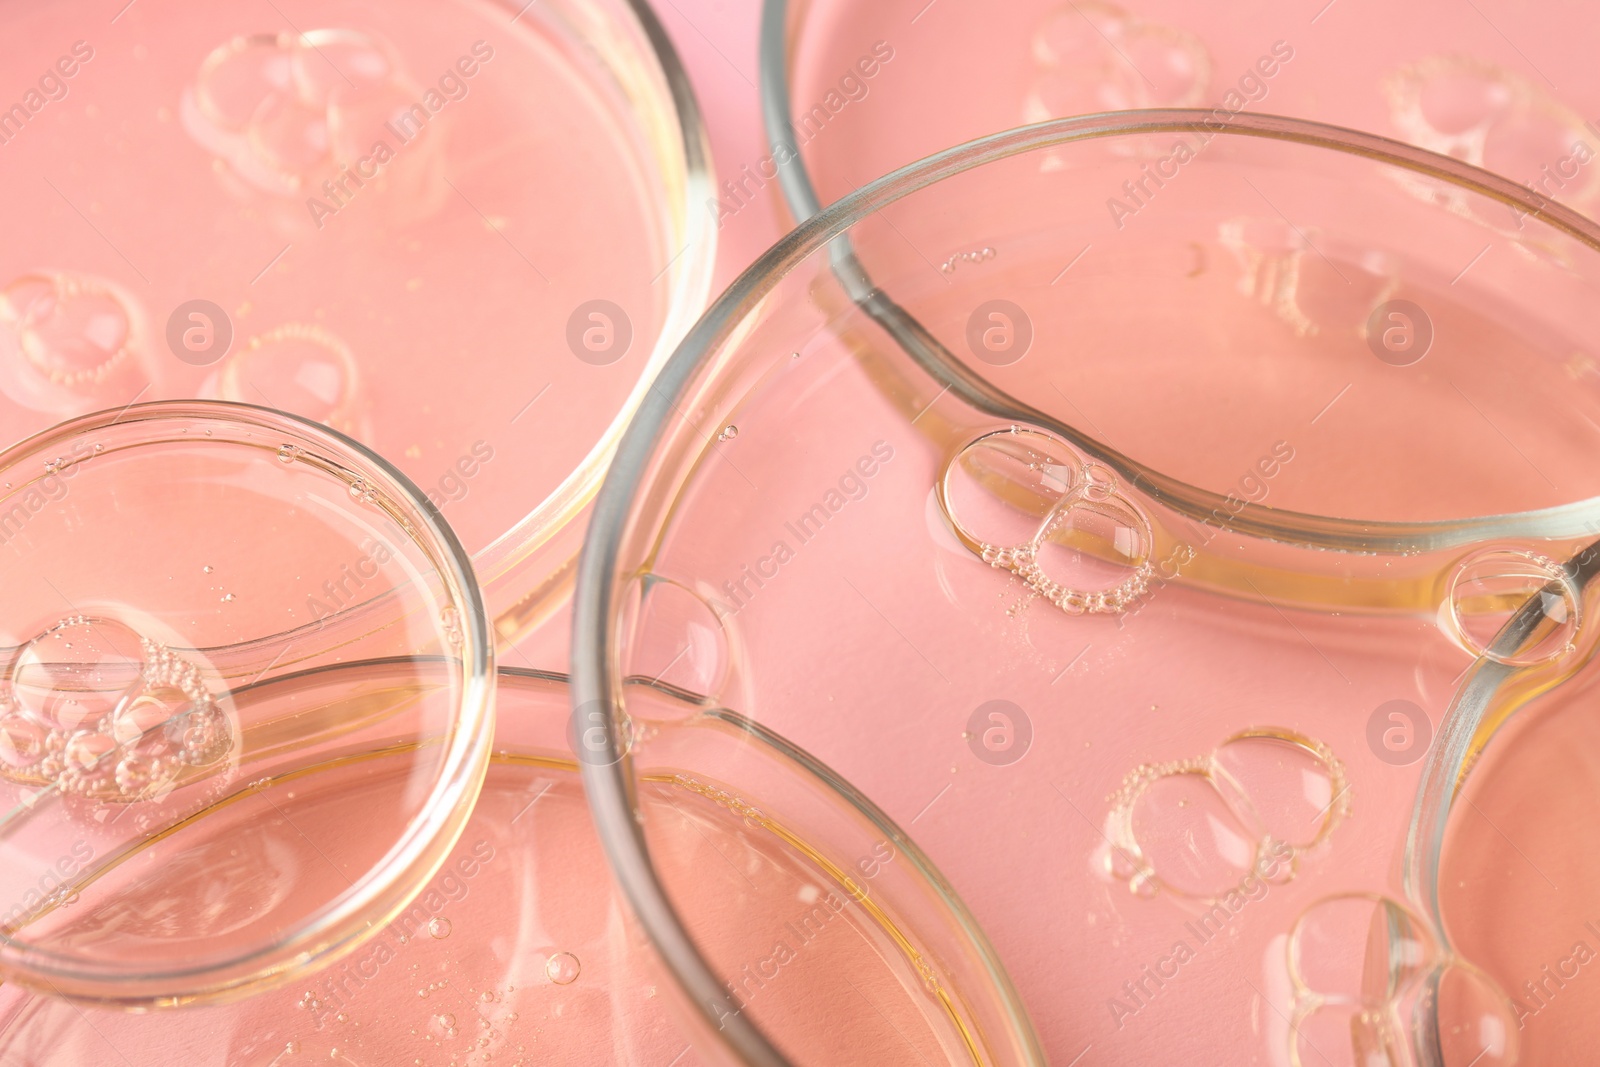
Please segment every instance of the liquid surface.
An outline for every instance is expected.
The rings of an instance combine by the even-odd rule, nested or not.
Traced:
[[[0,1037],[0,1061],[9,1065],[90,1064],[112,1055],[132,1064],[160,1064],[174,1059],[235,1067],[273,1067],[328,1062],[369,1067],[393,1064],[670,1063],[699,1063],[672,1023],[667,1001],[606,885],[604,867],[575,776],[569,769],[504,760],[495,766],[461,842],[415,902],[365,947],[332,969],[238,1004],[135,1015],[71,1007],[44,997],[10,996],[8,1023]],[[382,826],[377,813],[397,799],[395,787],[363,790],[329,781],[312,821],[358,840]],[[273,856],[237,856],[236,897],[272,878],[322,861],[304,839],[285,838]],[[366,819],[351,819],[354,806],[370,813]]]
[[[270,420],[238,422],[230,415],[98,423],[12,451],[0,503],[8,520],[0,576],[9,591],[0,622],[0,919],[7,975],[22,983],[91,1000],[131,1003],[209,995],[273,978],[290,959],[313,958],[367,927],[360,901],[421,877],[415,853],[448,846],[453,818],[434,819],[428,808],[473,795],[474,746],[488,750],[486,708],[467,692],[471,649],[460,591],[436,545],[419,535],[423,517],[391,478]],[[356,797],[379,790],[387,818],[360,833],[323,811],[322,784],[301,779],[324,766],[343,768],[340,786]],[[387,662],[389,670],[350,675],[336,665],[364,654]],[[368,755],[391,753],[381,776]]]
[[[1599,484],[1586,463],[1600,409],[1574,295],[1594,285],[1593,252],[1534,234],[1513,235],[1370,164],[1280,145],[1204,143],[1130,220],[1105,210],[1107,197],[1176,150],[1166,134],[1033,151],[915,192],[851,232],[864,272],[960,363],[1033,413],[977,409],[954,384],[917,368],[886,329],[851,303],[818,254],[743,323],[725,372],[686,399],[698,437],[678,428],[661,464],[675,491],[646,565],[702,602],[701,613],[639,607],[634,672],[669,673],[814,752],[877,802],[929,852],[994,943],[1054,1062],[1413,1065],[1418,1036],[1437,1028],[1446,1065],[1526,1062],[1498,969],[1449,950],[1398,881],[1398,862],[1423,763],[1465,672],[1521,603],[1541,605],[1527,661],[1567,670],[1589,653],[1588,607],[1556,575],[1589,534]],[[1386,335],[1381,309],[1403,299],[1425,308],[1433,335],[1422,355]],[[1459,521],[1563,506],[1571,522]],[[1250,537],[1230,527],[1289,522],[1304,512],[1303,533]]]
[[[677,1022],[683,1009],[615,896],[571,755],[545,749],[566,730],[565,691],[559,686],[503,674],[502,697],[508,715],[482,795],[456,848],[417,898],[363,947],[333,967],[235,1003],[135,1015],[70,1005],[10,988],[0,991],[0,1061],[9,1065],[97,1063],[113,1051],[131,1064],[158,1064],[173,1058],[243,1067],[321,1062],[375,1064],[610,1063],[699,1064]],[[746,1010],[801,1052],[840,1062],[864,1039],[883,1063],[939,1062],[960,1051],[960,1041],[936,995],[937,979],[918,969],[894,935],[894,920],[839,878],[838,868],[748,802],[694,775],[653,773],[645,810],[668,877],[694,895],[693,910],[710,903],[751,920],[708,927],[717,963]],[[282,815],[299,832],[265,835],[266,851],[218,848],[203,869],[210,909],[170,908],[168,918],[198,937],[197,915],[242,914],[263,893],[312,893],[304,878],[368,837],[382,836],[405,783],[394,755],[321,770],[302,782],[298,806]],[[798,994],[821,991],[840,973],[851,983],[832,998]],[[375,669],[358,664],[343,673],[364,676]],[[226,825],[215,813],[199,822]]]
[[[1203,14],[1178,0],[1061,3],[1056,0],[1026,0],[999,8],[968,0],[926,8],[917,0],[865,6],[832,0],[812,0],[805,7],[792,84],[798,139],[825,203],[899,166],[976,137],[1042,120],[1134,108],[1201,107],[1300,117],[1383,134],[1486,167],[1580,210],[1591,210],[1600,191],[1600,135],[1590,126],[1600,108],[1600,79],[1573,40],[1587,18],[1580,3],[1555,0],[1478,13],[1442,3],[1418,3],[1398,12],[1377,0],[1288,6],[1250,0],[1208,5]],[[968,76],[975,51],[989,58],[980,90]],[[950,264],[981,258],[981,242]]]
[[[597,60],[576,48],[537,11],[513,21],[514,8],[448,2],[397,9],[319,0],[277,8],[229,2],[197,12],[179,4],[142,2],[110,17],[84,3],[0,6],[6,36],[19,44],[6,58],[6,102],[23,101],[2,132],[5,251],[0,256],[0,421],[7,444],[72,415],[161,398],[212,397],[293,411],[355,436],[401,467],[446,513],[471,552],[477,552],[536,510],[602,439],[645,367],[668,310],[667,188]]]

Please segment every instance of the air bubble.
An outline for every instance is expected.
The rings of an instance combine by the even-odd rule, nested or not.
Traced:
[[[1125,495],[1111,470],[1087,460],[1060,439],[1036,430],[1014,427],[984,435],[961,450],[945,469],[935,495],[946,519],[962,545],[993,567],[1010,571],[1033,591],[1070,614],[1097,613],[1121,614],[1145,593],[1152,574],[1153,529],[1140,507]]]
[[[1291,739],[1274,733],[1247,731],[1220,745],[1212,758],[1217,770],[1235,790],[1268,836],[1299,850],[1313,847],[1345,813],[1344,784],[1337,759],[1317,742],[1299,735]]]
[[[724,442],[731,441],[737,438],[739,431],[737,425],[729,424],[720,431],[718,435],[718,440]]]
[[[576,981],[580,974],[581,966],[579,959],[570,952],[561,951],[553,954],[547,959],[545,966],[545,974],[552,983],[559,985],[568,985]]]
[[[38,761],[44,751],[45,729],[38,724],[18,715],[9,715],[0,720],[0,760],[14,769],[30,766]]]
[[[1298,992],[1324,1002],[1380,1009],[1433,964],[1437,951],[1434,938],[1425,923],[1401,903],[1379,895],[1352,894],[1324,898],[1306,910],[1292,927],[1286,948],[1290,978]]]
[[[1110,3],[1086,2],[1057,10],[1040,25],[1032,40],[1036,77],[1022,108],[1025,123],[1110,110],[1192,106],[1202,103],[1210,81],[1212,65],[1208,50],[1198,37],[1173,25],[1144,19]]]
[[[133,299],[108,282],[85,275],[41,272],[18,276],[0,291],[0,390],[22,406],[61,415],[80,413],[124,390],[139,374],[133,351],[137,326]]]
[[[1339,1004],[1316,1005],[1296,1015],[1289,1038],[1291,1067],[1412,1067],[1413,1063],[1399,1021],[1390,1009],[1361,1009]]]
[[[1293,1062],[1308,1064],[1329,1062],[1407,1067],[1413,1063],[1400,1036],[1409,1029],[1427,1063],[1442,1067],[1512,1067],[1519,1058],[1518,1020],[1512,1003],[1491,977],[1458,959],[1441,959],[1437,938],[1423,920],[1398,901],[1376,894],[1345,894],[1322,899],[1304,912],[1291,931],[1286,946],[1289,975],[1294,990],[1296,1026],[1290,1037]]]
[[[641,578],[636,624],[627,655],[627,673],[657,683],[671,685],[694,694],[711,697],[722,693],[733,663],[728,634],[721,618],[706,599],[684,584],[652,574]],[[696,709],[685,702],[641,699],[634,711],[644,721],[689,715]],[[744,582],[744,587],[722,597],[729,606],[737,609],[761,593],[753,582]]]
[[[1562,658],[1574,645],[1582,620],[1582,603],[1573,583],[1556,561],[1534,552],[1500,547],[1480,550],[1467,556],[1456,566],[1441,613],[1441,627],[1470,653],[1512,666],[1533,666]],[[1501,630],[1515,617],[1527,627],[1517,636],[1500,639]],[[1538,614],[1527,616],[1521,614],[1526,606]]]
[[[305,35],[293,34],[238,36],[210,52],[180,102],[180,115],[188,133],[237,174],[262,190],[281,196],[294,196],[321,174],[334,172],[336,159],[353,159],[369,150],[377,130],[371,114],[355,132],[364,135],[358,144],[351,142],[345,110],[371,111],[377,103],[384,118],[390,118],[410,100],[419,99],[421,90],[406,84],[378,40],[355,31],[319,29]]]
[[[163,794],[186,768],[211,766],[230,754],[236,739],[235,729],[194,663],[114,620],[78,616],[64,621],[31,642],[18,658],[14,688],[23,713],[0,720],[0,776],[25,781],[52,780],[63,792],[125,802]]]
[[[441,917],[436,917],[429,920],[427,927],[429,935],[436,939],[443,939],[449,937],[452,931],[452,923],[448,919]]]
[[[1259,885],[1287,882],[1295,876],[1302,855],[1324,842],[1348,812],[1348,783],[1341,763],[1323,743],[1288,730],[1260,728],[1227,738],[1212,754],[1196,759],[1144,765],[1129,773],[1112,800],[1106,830],[1111,849],[1105,860],[1113,877],[1127,880],[1132,891],[1147,896],[1163,888],[1178,895],[1209,901],[1234,900],[1239,893],[1254,900]]]
[[[322,326],[290,322],[251,338],[224,363],[219,380],[221,399],[257,403],[263,393],[286,410],[346,432],[358,431],[357,407],[358,367],[351,346]]]
[[[1518,1062],[1520,1025],[1513,1006],[1495,982],[1479,970],[1458,962],[1442,966],[1427,984],[1433,1010],[1433,1032],[1437,1035],[1441,1067],[1510,1067]]]
[[[141,639],[131,628],[112,620],[78,616],[64,620],[33,639],[20,653],[14,669],[14,695],[23,712],[45,728],[73,730],[110,712],[138,677],[143,664]]]
[[[1591,156],[1578,153],[1578,146],[1590,143],[1584,116],[1562,104],[1532,80],[1485,60],[1462,55],[1438,55],[1401,68],[1387,78],[1384,86],[1393,122],[1403,136],[1414,144],[1499,173],[1578,207],[1592,200],[1600,184],[1594,173],[1582,173],[1582,166]],[[1507,224],[1510,216],[1500,215],[1491,221]]]

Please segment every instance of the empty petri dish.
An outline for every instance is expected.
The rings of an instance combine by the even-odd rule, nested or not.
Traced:
[[[139,1009],[234,997],[351,955],[427,886],[455,845],[483,778],[491,743],[492,654],[486,618],[465,552],[420,491],[394,468],[348,439],[308,421],[242,405],[194,401],[145,405],[79,418],[0,453],[0,513],[3,517],[0,714],[0,970],[8,982],[66,999]],[[342,665],[360,658],[382,670],[341,674]]]
[[[1580,44],[1587,24],[1580,8],[1558,0],[1522,5],[1515,18],[1432,0],[1399,11],[1375,3],[1319,2],[1290,7],[1265,0],[1233,0],[1200,8],[1174,0],[1022,0],[999,9],[974,0],[903,0],[867,5],[838,0],[769,0],[768,56],[787,56],[795,131],[789,144],[807,161],[824,204],[891,170],[955,144],[1025,123],[1122,109],[1189,107],[1290,115],[1384,134],[1500,173],[1539,194],[1592,214],[1600,192],[1600,135],[1592,123],[1600,109],[1600,78]],[[720,192],[732,208],[753,191],[743,178]],[[1496,205],[1488,221],[1517,230],[1520,216]],[[751,168],[766,184],[771,164]],[[974,78],[976,55],[983,55],[981,80]]]
[[[596,759],[584,768],[591,803],[629,902],[711,1022],[734,1013],[747,1025],[706,1032],[744,1063],[830,1062],[773,1022],[777,1007],[851,996],[848,983],[767,985],[748,998],[706,929],[714,910],[661,854],[643,798],[658,751],[733,712],[815,754],[838,774],[832,797],[724,757],[716,786],[810,840],[829,834],[823,811],[850,809],[849,780],[917,840],[983,929],[1028,1012],[1000,1042],[922,1050],[930,1062],[1226,1062],[1408,1064],[1514,1063],[1516,1044],[1490,1015],[1446,1014],[1441,1003],[1497,1004],[1485,968],[1440,972],[1449,940],[1403,870],[1410,813],[1429,753],[1475,664],[1566,674],[1593,650],[1583,585],[1568,572],[1600,521],[1600,478],[1583,459],[1599,434],[1600,394],[1586,322],[1600,276],[1600,229],[1516,182],[1393,140],[1295,120],[1177,109],[1046,122],[950,149],[848,195],[800,226],[719,299],[677,353],[626,437],[598,503],[574,598],[574,701],[594,714]],[[627,680],[654,677],[703,695],[699,715],[663,723]],[[1155,196],[1130,216],[1107,207],[1149,172]],[[972,971],[939,980],[953,998],[992,995]],[[1512,207],[1529,215],[1515,234],[1485,220]]]
[[[142,1066],[180,1061],[246,1067],[380,1067],[393,1064],[618,1064],[693,1067],[700,1063],[675,1023],[673,1001],[652,969],[642,938],[612,891],[567,741],[568,695],[563,676],[503,669],[497,679],[498,726],[483,788],[456,844],[419,893],[351,955],[325,970],[298,973],[285,985],[228,1003],[193,1006],[179,1011],[131,1013],[77,1005],[9,987],[0,989],[0,1061],[8,1064],[117,1062]],[[351,660],[326,668],[287,672],[270,683],[288,702],[333,704],[340,693],[380,691],[397,683],[393,661]],[[312,797],[301,818],[318,825],[349,823],[371,830],[362,801],[392,800],[389,790],[363,798],[340,785]],[[443,663],[417,664],[412,684],[445,685]],[[239,872],[257,880],[271,874],[270,866]],[[396,757],[375,753],[375,766]]]
[[[3,65],[20,95],[4,114],[6,251],[0,257],[0,419],[7,444],[72,416],[170,397],[251,403],[305,416],[354,437],[395,462],[447,516],[474,558],[508,636],[532,624],[560,589],[578,534],[564,529],[591,496],[627,412],[707,292],[714,229],[697,192],[706,180],[703,130],[678,64],[646,4],[617,0],[471,4],[448,1],[396,8],[333,0],[277,7],[228,2],[198,10],[163,0],[110,11],[77,0],[47,8],[15,2],[0,6],[0,27],[18,43]]]

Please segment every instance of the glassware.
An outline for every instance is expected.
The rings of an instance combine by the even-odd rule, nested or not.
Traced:
[[[1592,544],[1544,574],[1525,572],[1518,583],[1481,588],[1480,595],[1494,598],[1505,624],[1460,686],[1426,762],[1408,832],[1404,871],[1408,893],[1436,932],[1435,971],[1404,1007],[1435,1024],[1442,1041],[1468,1047],[1478,1035],[1472,1023],[1492,1004],[1499,1024],[1514,1037],[1525,1063],[1561,1062],[1579,1058],[1594,1039],[1593,994],[1581,980],[1598,940],[1584,897],[1596,880],[1593,858],[1581,844],[1592,824],[1595,738],[1588,714],[1596,673],[1592,657],[1549,655],[1550,607],[1574,601],[1590,605],[1600,548]]]
[[[1403,8],[1328,0],[1290,6],[1263,0],[1235,0],[1198,6],[1177,0],[1019,0],[999,6],[968,0],[893,0],[865,5],[842,0],[768,1],[766,10],[779,21],[794,99],[795,140],[825,204],[902,165],[953,145],[1020,124],[1113,110],[1190,106],[1289,115],[1391,136],[1495,171],[1547,197],[1592,214],[1600,200],[1600,75],[1587,55],[1587,13],[1578,5],[1551,0],[1520,5],[1515,13],[1427,0]],[[732,207],[753,194],[745,178],[736,175],[738,188],[718,193]],[[750,172],[769,181],[771,168],[754,161]]]
[[[1007,971],[1038,1026],[1041,1054],[1019,1015],[1007,1050],[1050,1060],[1460,1064],[1516,1062],[1516,1022],[1498,977],[1464,983],[1401,874],[1409,797],[1464,672],[1483,657],[1573,671],[1594,649],[1581,584],[1557,577],[1600,527],[1600,479],[1583,459],[1600,430],[1597,372],[1585,326],[1600,277],[1600,229],[1524,186],[1451,159],[1371,135],[1283,118],[1172,109],[1051,122],[962,145],[868,185],[803,224],[731,286],[684,342],[630,429],[597,504],[575,596],[573,701],[593,730],[584,784],[631,907],[708,1022],[735,1020],[709,1035],[745,1063],[828,1062],[784,1029],[783,1012],[845,990],[808,985],[743,1003],[694,879],[676,867],[641,802],[647,770],[733,712],[817,754],[916,836],[991,938],[1004,965],[939,981],[956,1000],[1006,989]],[[853,798],[805,791],[730,757],[674,761],[808,840]],[[661,721],[628,685],[639,676],[702,694],[700,715]],[[1523,603],[1525,640],[1501,653],[1496,635]],[[946,1062],[1007,1062],[981,1041]],[[884,891],[876,905],[893,919],[903,897]],[[1426,989],[1460,991],[1446,1013]]]
[[[0,453],[0,523],[4,683],[0,685],[0,903],[0,968],[7,980],[74,1001],[140,1008],[236,997],[354,953],[433,879],[468,819],[489,759],[492,734],[492,645],[482,601],[463,548],[421,492],[385,461],[339,434],[299,418],[232,404],[193,401],[142,405],[78,418]],[[375,669],[345,670],[357,658]]]
[[[53,997],[0,988],[0,1061],[7,1064],[115,1062],[142,1065],[173,1062],[250,1067],[387,1067],[404,1063],[620,1065],[692,1067],[700,1062],[688,1049],[624,910],[612,892],[567,741],[568,711],[564,676],[504,668],[497,674],[497,734],[484,785],[459,840],[422,892],[345,961],[236,1002],[138,1014],[75,1005]],[[326,692],[371,692],[395,685],[394,664],[368,660],[284,674],[271,684],[289,699],[324,701]],[[307,813],[321,822],[351,819],[351,797],[342,789],[319,797],[333,806]],[[444,664],[431,660],[415,665],[413,684],[445,685]]]
[[[220,399],[274,407],[320,421],[390,456],[446,515],[472,554],[505,640],[529,629],[565,595],[579,534],[568,526],[591,497],[625,418],[707,294],[715,230],[703,207],[707,185],[705,138],[691,92],[649,5],[631,0],[377,5],[321,0],[278,7],[143,0],[109,13],[82,0],[42,6],[13,1],[0,8],[10,50],[3,66],[23,96],[0,123],[6,240],[0,271],[0,446],[79,414],[162,398]]]

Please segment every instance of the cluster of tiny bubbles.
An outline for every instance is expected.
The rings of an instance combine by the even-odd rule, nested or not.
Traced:
[[[459,647],[463,639],[460,612],[453,606],[447,605],[441,609],[439,614],[440,622],[447,644],[451,647]]]
[[[1469,1067],[1509,1067],[1518,1061],[1517,1021],[1511,1003],[1493,980],[1467,962],[1444,954],[1429,924],[1400,902],[1379,894],[1351,893],[1322,898],[1300,915],[1286,941],[1286,962],[1294,999],[1289,1040],[1290,1063],[1297,1067],[1333,1062],[1354,1062],[1366,1067]]]
[[[1320,741],[1286,729],[1264,727],[1236,733],[1204,757],[1143,765],[1132,770],[1109,800],[1104,842],[1096,853],[1094,866],[1104,875],[1127,884],[1134,895],[1152,896],[1162,889],[1183,899],[1234,904],[1259,897],[1263,886],[1292,880],[1303,856],[1327,840],[1349,811],[1349,784],[1342,762]]]
[[[978,250],[961,252],[951,257],[940,265],[941,272],[948,274],[953,273],[961,263],[980,263],[993,259],[997,253],[993,247],[986,246]]]
[[[966,548],[992,567],[1010,572],[1032,591],[1069,614],[1123,614],[1147,592],[1152,575],[1153,526],[1141,507],[1124,491],[1115,473],[1049,433],[1016,425],[984,434],[960,450],[946,466],[935,495],[949,525]]]
[[[10,699],[0,720],[0,779],[57,788],[63,793],[101,801],[129,802],[163,797],[186,771],[213,766],[229,754],[235,742],[234,728],[195,664],[117,620],[76,615],[50,626],[24,646],[13,665]]]

